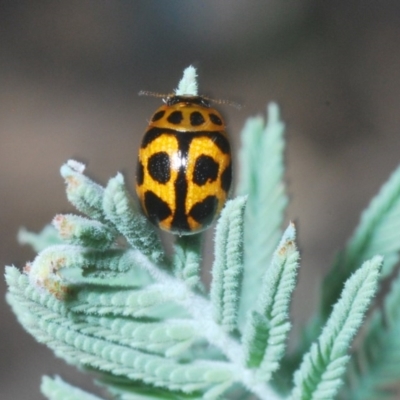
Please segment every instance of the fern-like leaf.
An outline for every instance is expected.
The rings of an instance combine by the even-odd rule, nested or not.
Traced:
[[[134,202],[130,197],[124,185],[124,177],[119,173],[116,177],[110,180],[105,190],[103,206],[107,219],[111,221],[115,226],[126,238],[131,246],[135,249],[139,249],[147,256],[156,262],[160,262],[164,254],[158,235],[143,214],[139,212]]]
[[[66,245],[50,246],[42,251],[29,266],[29,278],[33,285],[40,288],[44,288],[52,293],[57,297],[61,298],[68,294],[68,289],[71,284],[80,285],[78,284],[96,283],[99,281],[90,277],[91,276],[101,278],[107,277],[109,280],[100,280],[103,286],[108,285],[117,284],[121,286],[139,287],[152,281],[143,269],[135,266],[132,250],[113,249],[102,251],[78,246]],[[127,281],[125,274],[131,278]]]
[[[371,260],[364,263],[346,282],[340,299],[335,305],[328,321],[316,343],[312,344],[310,351],[303,358],[302,363],[294,378],[295,386],[292,392],[291,399],[296,400],[302,399],[306,400],[333,399],[341,386],[346,366],[349,360],[348,349],[352,340],[360,326],[370,303],[377,290],[380,269],[382,264],[382,257],[376,256]]]
[[[130,320],[130,319],[106,316],[102,317],[94,316],[85,316],[80,318],[87,327],[82,326],[81,331],[94,336],[126,346],[149,352],[162,354],[167,357],[176,357],[190,347],[202,332],[198,332],[196,324],[189,320],[181,319],[162,321]]]
[[[18,239],[19,243],[25,245],[29,245],[37,252],[39,252],[50,246],[59,244],[63,243],[57,231],[53,226],[49,224],[44,227],[41,232],[37,233],[31,232],[24,228],[21,228],[18,233]]]
[[[200,234],[192,235],[178,237],[174,247],[175,251],[174,256],[174,272],[176,277],[186,282],[189,287],[195,288],[201,286],[200,277],[201,247],[202,237],[201,233]]]
[[[184,71],[183,76],[178,85],[178,89],[175,89],[175,94],[178,96],[186,95],[193,96],[197,96],[198,94],[197,75],[196,68],[192,66],[188,66]]]
[[[73,386],[69,384],[64,381],[59,377],[52,378],[45,376],[42,379],[41,390],[44,395],[50,400],[103,400],[99,397],[91,394]]]
[[[10,289],[7,299],[17,315],[22,325],[41,342],[46,343],[57,355],[74,364],[85,366],[117,376],[127,377],[134,380],[141,380],[145,383],[175,391],[180,391],[188,393],[200,390],[204,391],[211,390],[221,385],[230,385],[234,376],[228,363],[201,360],[182,364],[176,361],[136,350],[101,339],[95,337],[83,331],[81,323],[67,316],[65,303],[60,302],[59,309],[54,309],[54,301],[49,294],[43,293],[39,302],[37,291],[30,287],[27,277],[22,275],[15,269],[9,268],[7,272],[7,279]],[[53,306],[47,307],[47,298]]]
[[[215,320],[223,326],[226,331],[233,331],[237,326],[240,284],[243,265],[243,220],[246,201],[246,197],[244,196],[228,201],[222,212],[216,229],[215,242],[216,246],[215,255],[215,259],[212,271],[213,278],[212,282],[210,295],[213,306],[213,312]]]
[[[105,380],[106,387],[111,394],[118,400],[199,400],[204,398],[202,392],[188,394],[184,393],[171,392],[166,390],[149,386],[148,385],[132,384],[132,382],[114,382],[114,380]],[[222,400],[220,397],[218,400]]]
[[[87,177],[83,173],[85,169],[85,165],[74,160],[70,160],[61,167],[60,173],[64,177],[67,188],[66,192],[68,199],[78,210],[91,218],[102,222],[106,222],[106,220],[102,205],[104,193],[104,188]]]
[[[238,193],[244,195],[248,195],[248,203],[246,207],[245,224],[245,260],[240,309],[240,325],[243,326],[248,310],[252,308],[261,287],[262,277],[271,260],[274,251],[282,234],[281,228],[285,209],[288,201],[283,180],[284,168],[284,125],[280,119],[278,106],[272,102],[268,108],[268,121],[266,127],[262,117],[250,118],[246,123],[241,135],[243,143],[242,150],[240,154],[241,168],[242,172],[240,178]]]
[[[373,198],[368,207],[363,213],[359,224],[346,246],[337,256],[331,270],[327,274],[323,281],[321,289],[321,300],[318,311],[306,326],[300,344],[293,354],[285,358],[283,371],[289,375],[298,365],[304,352],[317,337],[321,328],[328,318],[332,307],[339,297],[343,284],[356,269],[366,260],[377,254],[383,255],[384,261],[381,277],[385,277],[391,274],[393,268],[399,259],[400,243],[400,200],[400,166],[382,187],[378,194]]]
[[[104,286],[101,285],[97,287],[93,285],[89,288],[80,290],[76,295],[76,299],[70,306],[72,311],[86,314],[99,315],[130,316],[137,318],[142,317],[153,318],[163,312],[165,317],[170,316],[172,308],[172,315],[176,317],[187,316],[183,310],[171,302],[176,299],[176,294],[167,290],[161,285],[155,284],[146,286],[144,289],[127,289],[120,287],[113,290],[104,290]]]
[[[341,393],[343,399],[362,400],[380,400],[385,398],[392,399],[398,398],[386,390],[385,386],[398,382],[400,376],[400,273],[393,283],[389,293],[386,297],[382,308],[375,310],[371,317],[362,341],[358,345],[352,356],[347,375],[346,384]]]
[[[77,245],[100,249],[110,248],[113,244],[116,238],[116,232],[100,222],[75,215],[63,215],[59,214],[53,220],[53,224],[58,231],[60,237],[67,243]]]
[[[346,279],[366,260],[377,254],[382,255],[385,260],[382,271],[382,277],[386,277],[391,274],[393,268],[399,259],[400,245],[400,166],[391,176],[389,180],[385,183],[378,194],[371,202],[369,206],[362,215],[359,225],[350,239],[346,247],[338,256],[333,267],[324,280],[322,287],[321,320],[325,321],[329,314],[331,308],[339,296],[341,286]]]
[[[265,273],[260,293],[255,307],[249,316],[243,336],[244,351],[248,367],[258,368],[258,377],[264,381],[269,380],[273,372],[278,369],[280,360],[284,352],[286,337],[290,328],[289,315],[289,307],[292,292],[295,286],[299,255],[294,242],[295,238],[295,226],[291,224],[286,230],[276,251],[271,264]]]

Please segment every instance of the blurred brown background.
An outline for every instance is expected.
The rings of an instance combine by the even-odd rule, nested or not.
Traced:
[[[32,230],[40,230],[56,213],[72,210],[65,197],[59,166],[71,157],[88,163],[88,173],[103,184],[118,171],[123,171],[132,185],[137,148],[147,120],[160,103],[158,99],[137,97],[138,90],[169,92],[176,87],[183,69],[191,63],[199,68],[201,93],[240,102],[246,106],[241,111],[228,107],[222,108],[237,150],[238,135],[247,116],[265,112],[267,102],[274,100],[282,106],[283,117],[287,124],[288,150],[288,185],[292,200],[287,217],[298,222],[302,261],[300,280],[293,306],[296,327],[309,316],[317,298],[316,285],[337,251],[354,229],[360,213],[400,161],[400,4],[396,1],[241,0],[163,1],[106,1],[86,0],[33,2],[13,0],[0,2],[0,265],[22,265],[34,257],[33,252],[16,244],[16,235],[21,224]],[[53,357],[52,353],[24,332],[2,299],[0,309],[0,399],[43,399],[38,390],[42,374],[59,374],[76,384],[83,384],[89,379]],[[0,292],[4,299],[5,284],[0,282]]]

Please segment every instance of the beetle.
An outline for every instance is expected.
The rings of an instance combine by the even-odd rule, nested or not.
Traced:
[[[156,110],[143,137],[139,151],[136,175],[136,191],[142,208],[145,214],[153,224],[165,231],[180,235],[185,235],[197,233],[209,227],[219,214],[227,199],[232,180],[232,166],[230,142],[226,132],[226,125],[220,113],[211,106],[207,98],[196,95],[170,95],[165,99],[165,104]]]

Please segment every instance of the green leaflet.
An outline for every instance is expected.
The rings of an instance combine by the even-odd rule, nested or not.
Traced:
[[[201,234],[182,236],[177,238],[174,247],[175,252],[174,255],[174,273],[176,277],[185,281],[191,288],[201,287],[200,276],[201,250],[202,236]]]
[[[242,327],[248,311],[254,303],[261,287],[262,277],[266,268],[270,264],[272,256],[282,234],[281,227],[286,206],[288,202],[283,179],[284,169],[284,125],[280,119],[278,106],[274,103],[270,103],[268,107],[268,121],[266,126],[262,117],[248,119],[241,135],[243,144],[240,156],[241,170],[238,194],[248,195],[248,202],[245,215],[245,245],[244,249],[245,257],[243,284],[240,306],[239,323]]]
[[[28,277],[25,275],[20,273],[16,267],[7,266],[5,276],[9,289],[7,296],[12,295],[20,298],[25,304],[25,299],[28,297],[34,307],[36,303],[41,306],[45,306],[50,310],[52,310],[54,316],[61,315],[65,315],[67,311],[65,303],[58,300],[53,296],[43,290],[39,290],[28,282]],[[19,302],[14,302],[17,307]],[[27,317],[29,317],[28,313]]]
[[[64,215],[58,214],[53,220],[53,224],[59,232],[59,236],[67,243],[77,245],[99,249],[106,249],[112,246],[116,238],[116,232],[112,230],[107,226],[98,221],[92,220],[76,215]]]
[[[176,392],[168,391],[164,389],[156,388],[153,386],[122,379],[117,380],[113,377],[103,379],[103,383],[112,394],[119,400],[188,400],[213,399],[224,400],[225,397],[220,396],[230,383],[223,383],[215,386],[205,392],[198,391],[190,393]]]
[[[322,326],[328,318],[332,307],[339,297],[343,283],[363,262],[376,254],[384,256],[384,262],[381,277],[387,277],[392,271],[399,258],[400,244],[400,191],[400,166],[382,187],[378,194],[373,198],[368,207],[363,213],[359,224],[346,246],[337,256],[333,266],[323,281],[321,291],[321,301],[318,312],[313,317],[306,327],[300,344],[294,354],[285,359],[283,370],[289,374],[297,367],[303,353],[317,336]]]
[[[299,256],[295,243],[295,227],[291,223],[286,230],[274,255],[270,266],[265,273],[256,305],[248,317],[242,339],[245,357],[247,364],[250,368],[258,368],[258,376],[260,380],[267,381],[271,378],[272,373],[279,368],[279,363],[284,351],[287,334],[290,328],[289,315],[289,310],[291,295],[295,287]]]
[[[340,299],[335,305],[329,319],[317,341],[313,343],[310,350],[304,357],[301,365],[294,377],[295,386],[291,395],[291,399],[296,400],[302,399],[306,400],[333,399],[342,384],[343,376],[349,359],[348,350],[352,340],[360,326],[371,301],[376,292],[379,278],[379,273],[382,263],[382,257],[376,256],[371,260],[364,263],[346,282]]]
[[[102,400],[102,399],[73,386],[65,382],[59,377],[52,378],[45,376],[42,379],[41,390],[44,395],[50,400]]]
[[[174,298],[174,294],[167,291],[162,285],[155,284],[149,285],[145,288],[140,290],[125,289],[122,287],[116,287],[111,290],[104,290],[104,286],[91,286],[90,288],[81,290],[77,293],[75,301],[71,303],[71,310],[75,312],[97,315],[107,315],[139,317],[155,317],[160,314],[166,317],[171,316],[178,318],[186,315],[183,310],[171,302]]]
[[[140,385],[142,386],[132,385],[132,381],[124,385],[120,383],[116,385],[111,381],[107,381],[107,389],[119,400],[195,400],[201,400],[199,399],[212,400],[216,399],[223,400],[226,398],[221,396],[224,391],[232,384],[228,382],[213,386],[212,388],[203,392],[199,390],[189,393],[184,393],[181,391],[175,391],[156,388],[151,385]]]
[[[144,254],[156,262],[162,261],[164,254],[158,235],[143,214],[138,211],[128,193],[125,187],[123,176],[120,174],[110,180],[105,190],[103,206],[107,219],[111,221],[115,226],[126,238],[132,247],[139,250]]]
[[[157,322],[110,317],[85,316],[80,318],[85,322],[87,326],[81,329],[82,332],[88,334],[129,347],[135,348],[144,351],[161,354],[167,357],[175,357],[189,348],[198,337],[199,332],[196,332],[196,327],[191,321],[183,320],[169,320]]]
[[[215,259],[212,270],[213,279],[211,285],[210,296],[213,307],[213,314],[216,321],[228,332],[235,330],[237,326],[240,287],[243,265],[243,220],[246,201],[246,197],[243,196],[227,202],[222,212],[216,228],[215,241]]]
[[[79,284],[96,283],[96,278],[104,278],[101,282],[105,285],[118,284],[122,286],[128,286],[132,287],[139,286],[151,282],[150,278],[145,271],[135,265],[131,250],[111,249],[102,251],[78,246],[66,245],[59,245],[46,248],[38,255],[30,266],[30,279],[33,284],[41,288],[45,288],[59,298],[63,297],[68,293],[70,284]],[[122,273],[126,274],[125,280]],[[105,276],[109,280],[104,280]]]
[[[148,316],[147,310],[155,304],[146,296],[150,296],[151,289],[138,292],[136,298],[130,290],[125,297],[121,292],[106,295],[104,288],[100,288],[97,297],[95,290],[82,292],[74,301],[67,303],[58,301],[51,295],[45,292],[40,292],[28,284],[28,278],[20,274],[15,268],[9,267],[6,274],[6,279],[10,286],[10,293],[21,302],[28,303],[30,308],[37,309],[37,313],[47,312],[48,316],[51,311],[53,321],[63,325],[68,324],[73,324],[78,326],[77,330],[83,333],[126,346],[151,352],[162,353],[169,357],[176,356],[187,349],[198,337],[199,333],[192,321],[178,319],[156,322],[129,319],[121,317],[109,316],[110,312],[103,313],[103,317],[98,316],[110,303],[115,305],[114,313],[117,313],[119,302],[122,308],[121,315],[133,315],[132,309],[136,310],[136,315]],[[95,311],[91,310],[88,298],[96,305]]]
[[[8,300],[23,326],[40,341],[46,343],[59,356],[72,363],[93,368],[97,370],[127,377],[134,380],[141,380],[146,383],[172,390],[180,390],[188,393],[200,390],[209,390],[226,383],[230,383],[233,377],[229,364],[220,362],[202,361],[181,364],[173,360],[145,353],[101,339],[82,332],[82,323],[66,317],[65,313],[58,313],[53,307],[49,309],[46,305],[46,300],[42,298],[42,303],[33,301],[37,296],[36,291],[29,286],[27,277],[20,275],[16,269],[8,268],[7,280],[11,290],[8,296]],[[63,305],[60,310],[66,310]],[[52,296],[42,295],[46,297]]]
[[[368,323],[366,332],[363,337],[363,341],[359,343],[352,355],[348,370],[346,382],[345,386],[341,392],[341,399],[364,400],[380,400],[386,398],[395,400],[398,396],[385,391],[388,385],[398,382],[400,375],[400,279],[400,275],[399,273],[392,285],[389,293],[386,297],[382,307],[374,311]]]
[[[102,205],[103,201],[104,189],[99,185],[91,180],[83,174],[85,167],[83,164],[73,160],[70,160],[62,166],[60,171],[65,180],[67,187],[66,191],[68,199],[77,209],[91,218],[105,223],[106,221]]]
[[[41,232],[38,233],[30,232],[24,228],[21,228],[18,233],[18,243],[25,245],[29,245],[37,252],[39,252],[50,246],[59,244],[63,243],[57,231],[53,226],[49,224],[44,227]]]
[[[89,269],[94,266],[100,270],[116,272],[124,272],[133,267],[131,257],[131,251],[122,249],[97,250],[95,249],[71,245],[59,245],[50,247],[41,252],[36,258],[33,263],[33,267],[44,268],[46,264],[52,264],[53,270],[59,270],[63,268],[76,268]]]
[[[400,243],[400,166],[391,176],[389,180],[383,185],[379,193],[371,202],[369,206],[363,213],[359,224],[344,250],[338,256],[333,267],[324,280],[322,287],[322,296],[321,313],[322,321],[326,320],[332,306],[339,296],[341,285],[358,267],[363,262],[376,254],[382,255],[385,260],[382,271],[382,277],[386,277],[391,274],[393,268],[399,259]]]
[[[112,380],[105,380],[106,388],[119,400],[199,400],[204,398],[201,392],[189,394],[178,392],[173,392],[153,387],[148,385],[138,384],[133,385],[132,382],[115,382]]]
[[[178,87],[174,91],[175,94],[179,96],[185,95],[188,96],[198,96],[198,92],[197,75],[196,68],[191,65],[184,70],[182,79],[179,82]]]

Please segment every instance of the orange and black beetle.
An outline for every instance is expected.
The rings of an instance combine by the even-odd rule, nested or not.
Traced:
[[[155,112],[144,135],[139,152],[136,181],[136,191],[143,209],[150,221],[163,230],[181,235],[193,234],[206,229],[219,214],[227,198],[232,179],[232,169],[230,143],[225,130],[225,123],[218,111],[210,107],[208,100],[201,96],[183,95],[174,95],[167,98],[164,105]]]

